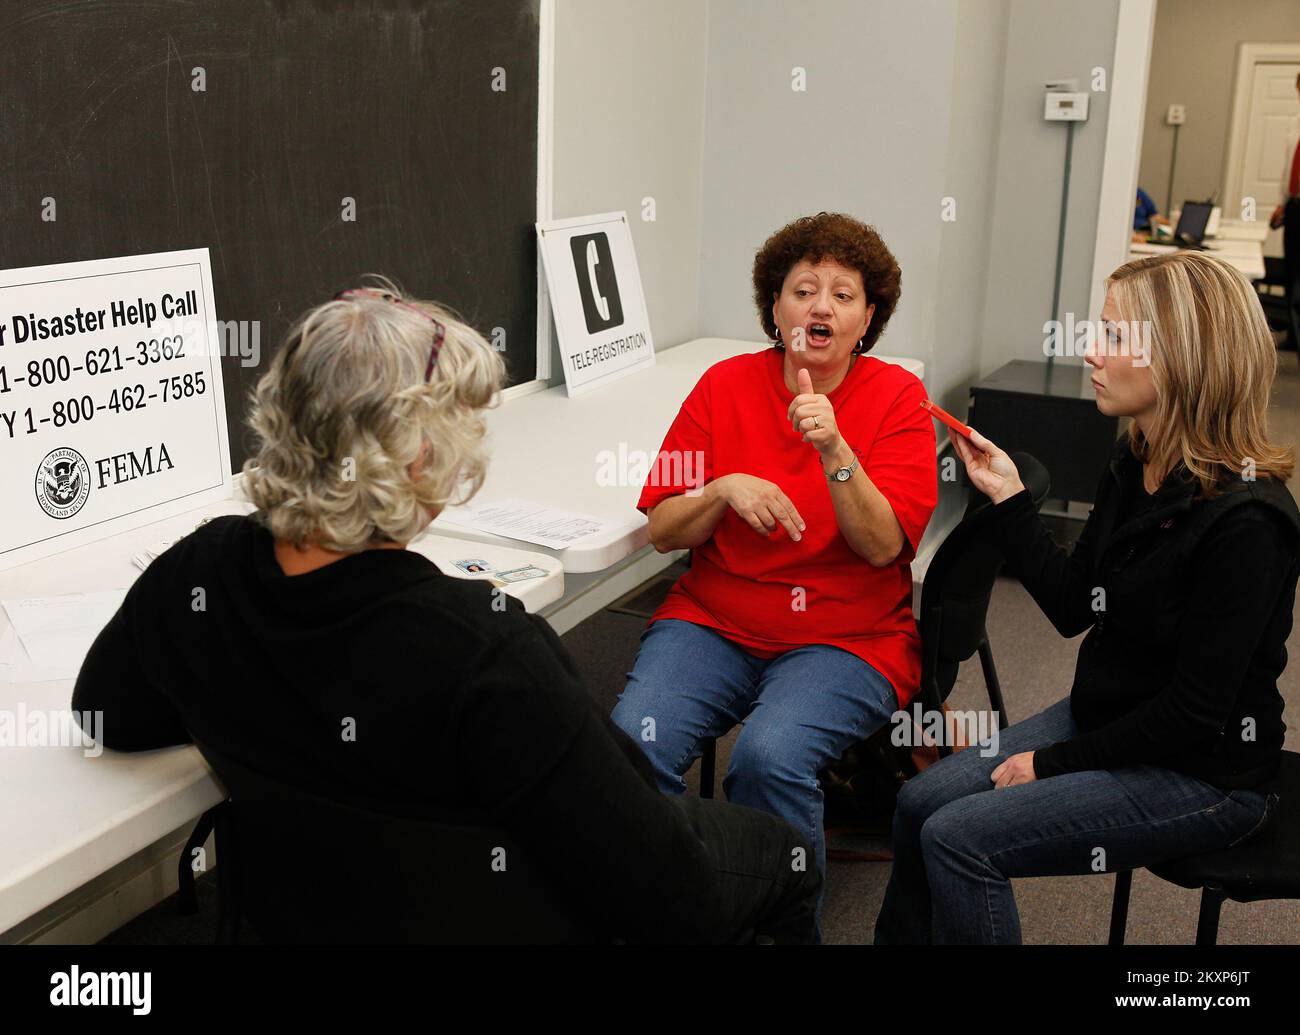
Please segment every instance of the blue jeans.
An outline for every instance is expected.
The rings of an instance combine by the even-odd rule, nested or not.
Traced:
[[[1071,773],[995,790],[989,775],[1008,756],[1045,747],[1078,734],[1067,699],[1001,732],[997,754],[982,758],[978,747],[970,747],[939,762],[905,784],[898,799],[893,826],[894,866],[876,926],[875,944],[1020,944],[1021,934],[1010,878],[1118,872],[1224,848],[1246,839],[1264,823],[1268,802],[1254,790],[1223,791],[1193,777],[1151,765]]]
[[[817,777],[820,769],[888,721],[897,707],[894,687],[874,668],[846,650],[825,645],[804,646],[770,660],[756,657],[709,628],[679,619],[654,621],[643,633],[633,669],[611,719],[642,746],[663,793],[678,794],[686,789],[683,775],[701,754],[701,740],[720,736],[743,721],[723,784],[728,801],[782,816],[806,837],[814,849],[817,872],[824,874],[823,795]]]

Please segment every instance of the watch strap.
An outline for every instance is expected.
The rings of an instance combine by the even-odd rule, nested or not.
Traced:
[[[852,478],[852,476],[860,466],[860,459],[855,450],[855,454],[851,464],[845,467],[840,467],[826,476],[830,483],[846,482]],[[838,477],[840,473],[846,471],[848,472],[847,476],[843,478]]]

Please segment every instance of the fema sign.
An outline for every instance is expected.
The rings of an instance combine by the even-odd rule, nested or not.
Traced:
[[[231,476],[220,355],[207,248],[158,254],[0,271],[0,568],[7,568],[231,496]]]
[[[598,215],[536,224],[569,395],[574,396],[654,363],[654,351],[630,229],[624,212]]]

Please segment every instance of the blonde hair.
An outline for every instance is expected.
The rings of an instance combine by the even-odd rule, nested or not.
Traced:
[[[468,500],[481,486],[486,471],[485,424],[479,411],[492,403],[505,377],[502,359],[477,331],[434,302],[403,298],[394,284],[382,278],[369,278],[404,304],[359,291],[311,309],[294,324],[251,396],[249,424],[260,442],[255,456],[244,464],[246,491],[274,536],[301,546],[311,541],[336,552],[353,553],[377,541],[410,542],[429,522],[429,511]],[[433,319],[445,327],[445,335],[428,383],[424,379],[435,334]],[[424,459],[416,480],[407,471],[424,450]]]
[[[1130,261],[1114,271],[1106,283],[1125,322],[1145,329],[1145,349],[1157,398],[1152,442],[1147,440],[1134,422],[1128,431],[1133,454],[1164,476],[1181,464],[1199,484],[1197,496],[1208,499],[1221,493],[1220,479],[1242,475],[1252,466],[1254,476],[1288,480],[1294,468],[1294,450],[1271,443],[1267,428],[1267,408],[1277,367],[1276,348],[1255,290],[1240,273],[1223,263],[1197,252],[1182,251]]]

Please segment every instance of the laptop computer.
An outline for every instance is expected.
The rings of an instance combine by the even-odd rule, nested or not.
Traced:
[[[1213,209],[1212,203],[1185,201],[1181,210],[1179,220],[1174,232],[1172,243],[1181,248],[1200,250],[1205,250],[1204,240]]]

